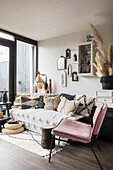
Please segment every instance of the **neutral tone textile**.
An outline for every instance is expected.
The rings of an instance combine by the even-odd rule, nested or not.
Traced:
[[[57,109],[58,105],[60,101],[60,100],[59,96],[54,96],[56,97],[53,96],[51,97],[44,97],[44,102],[45,104],[44,109],[48,110],[52,110]]]
[[[23,126],[19,128],[14,130],[4,128],[2,129],[2,133],[7,134],[16,134],[20,133],[24,131],[24,127]]]
[[[74,116],[74,114],[78,108],[80,102],[73,100],[69,100],[64,97],[61,96],[60,99],[61,100],[58,106],[57,111],[58,111],[69,116]]]
[[[7,129],[14,130],[19,128],[22,127],[22,123],[20,122],[15,124],[9,124],[7,123],[3,126]]]
[[[15,120],[19,120],[23,122],[25,126],[26,129],[30,130],[35,132],[42,133],[42,126],[49,125],[57,126],[56,125],[62,120],[60,119],[67,118],[74,120],[77,120],[82,117],[84,116],[75,115],[77,116],[75,117],[69,117],[69,116],[53,110],[36,109],[11,109],[10,112],[10,116]]]

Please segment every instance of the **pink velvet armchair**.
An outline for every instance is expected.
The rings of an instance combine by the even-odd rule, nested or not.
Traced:
[[[65,138],[76,141],[87,144],[89,144],[94,155],[101,169],[103,169],[101,164],[100,163],[99,159],[98,159],[96,154],[93,148],[93,145],[92,145],[94,141],[96,142],[99,149],[100,151],[100,148],[97,142],[97,138],[103,121],[107,110],[107,105],[104,103],[99,103],[95,111],[93,118],[93,127],[89,124],[84,123],[76,121],[75,121],[68,119],[62,119],[58,125],[52,130],[52,138],[50,154],[49,159],[49,163],[51,159],[51,157],[53,142],[55,139],[58,140],[55,136],[59,136],[60,137]],[[61,139],[59,140],[63,141],[65,140],[61,140]]]

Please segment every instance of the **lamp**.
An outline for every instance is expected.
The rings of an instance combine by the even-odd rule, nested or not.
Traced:
[[[34,86],[39,94],[41,91],[41,89],[47,90],[47,78],[46,74],[40,74],[40,72],[37,72],[37,76],[35,81]],[[42,79],[41,76],[45,76],[45,80]]]

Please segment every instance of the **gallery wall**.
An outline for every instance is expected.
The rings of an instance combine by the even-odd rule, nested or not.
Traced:
[[[39,43],[38,56],[39,54],[38,65],[39,71],[46,74],[48,78],[52,80],[52,92],[55,93],[59,93],[63,92],[73,94],[85,94],[89,96],[95,97],[96,92],[97,90],[101,90],[102,86],[101,88],[100,78],[99,78],[96,76],[89,77],[85,77],[79,76],[79,81],[77,82],[73,82],[71,77],[67,78],[67,87],[62,87],[61,84],[61,78],[62,71],[58,71],[57,68],[57,61],[58,59],[61,55],[66,56],[65,50],[68,48],[72,50],[76,50],[77,49],[77,45],[81,43],[86,42],[86,36],[90,34],[89,30],[83,30],[85,31],[70,34],[54,38],[46,40],[40,41]],[[112,45],[113,43],[113,24],[108,24],[104,25],[95,26],[98,30],[103,39],[105,47],[106,47],[107,51],[111,43]],[[72,71],[76,71],[77,69],[77,65],[71,63],[71,59],[68,59],[67,62],[72,64]]]

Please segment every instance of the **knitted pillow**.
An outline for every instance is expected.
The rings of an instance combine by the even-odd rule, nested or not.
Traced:
[[[85,95],[76,95],[76,101],[79,101],[80,103],[80,104],[76,112],[78,114],[84,116],[89,116],[91,113],[91,111],[93,107],[95,104],[95,98],[89,97]]]
[[[78,107],[80,102],[78,100],[78,102],[74,100],[69,100],[62,96],[60,98],[61,100],[58,106],[57,111],[67,115],[70,116],[74,116],[74,114],[76,111]]]
[[[49,110],[53,110],[57,109],[58,105],[60,101],[60,100],[59,96],[54,96],[56,97],[53,96],[51,97],[44,97],[44,102],[45,104],[44,109]]]

